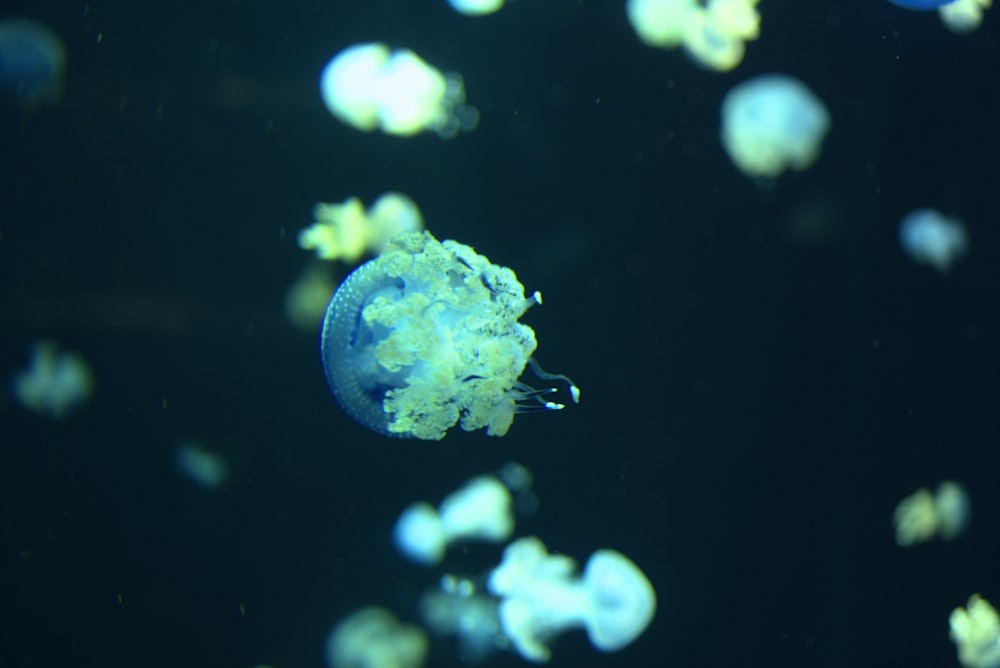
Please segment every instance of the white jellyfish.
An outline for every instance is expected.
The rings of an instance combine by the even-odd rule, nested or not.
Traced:
[[[824,104],[800,81],[785,75],[764,75],[748,80],[729,91],[723,101],[721,112],[722,120],[721,141],[733,164],[748,176],[766,182],[777,177],[787,169],[803,170],[812,164],[819,154],[822,142],[830,126],[829,115]]]
[[[384,250],[391,239],[404,232],[417,232],[423,229],[423,218],[417,206],[407,195],[396,192],[388,192],[381,195],[366,211],[358,198],[351,197],[338,204],[320,202],[315,205],[313,213],[316,222],[298,234],[298,244],[301,249],[315,251],[317,257],[324,260],[340,260],[349,264],[356,264],[365,254],[376,255]]]
[[[903,217],[899,229],[899,240],[906,254],[912,259],[921,264],[926,264],[941,272],[948,272],[955,261],[966,253],[968,246],[968,238],[962,222],[956,218],[949,218],[936,210],[928,208],[922,208],[910,212]]]
[[[25,108],[30,109],[45,101],[56,101],[60,93],[67,52],[61,39],[47,27],[35,21],[24,19],[9,19],[0,22],[0,89],[5,91]]]
[[[972,594],[965,609],[959,607],[953,610],[949,618],[950,637],[957,647],[959,662],[966,668],[1000,668],[1000,616],[992,605],[978,594]]]
[[[347,277],[330,300],[321,330],[321,355],[327,380],[338,403],[354,420],[379,433],[396,437],[439,440],[457,423],[467,432],[485,428],[489,436],[504,436],[518,413],[561,409],[565,405],[544,399],[556,388],[535,389],[518,380],[527,365],[543,380],[565,380],[576,403],[580,391],[567,377],[542,371],[532,357],[537,344],[533,329],[517,321],[533,305],[542,303],[538,292],[525,299],[523,287],[512,270],[495,265],[469,247],[450,240],[441,242],[425,232],[400,235],[391,241],[381,255],[357,268]]]
[[[523,538],[506,547],[502,562],[490,575],[488,586],[490,592],[501,599],[499,614],[502,631],[523,658],[537,662],[549,661],[551,653],[547,643],[554,636],[570,628],[584,627],[592,645],[600,651],[611,652],[620,650],[635,640],[647,627],[655,614],[656,602],[655,592],[645,575],[626,557],[612,550],[598,550],[588,560],[582,577],[572,578],[575,565],[572,559],[561,555],[549,555],[544,545],[536,538]]]
[[[668,49],[682,45],[696,63],[712,70],[727,71],[736,67],[742,60],[745,50],[745,42],[755,40],[760,34],[760,17],[756,9],[759,0],[708,0],[703,4],[701,0],[629,0],[626,9],[629,22],[641,41],[651,46]]]
[[[355,612],[335,627],[328,636],[325,652],[328,666],[332,668],[418,668],[423,665],[428,646],[426,635],[416,626],[400,624],[390,612],[380,608],[368,607]]]
[[[394,528],[394,541],[398,549],[410,559],[425,564],[435,564],[440,562],[448,544],[457,541],[483,541],[497,543],[507,540],[513,532],[514,524],[511,495],[506,487],[495,478],[488,476],[480,476],[470,481],[463,487],[445,498],[437,511],[427,503],[415,503],[408,507],[398,519]]]
[[[364,131],[379,129],[388,134],[410,136],[426,131],[432,131],[445,138],[453,137],[459,131],[473,130],[479,119],[475,108],[465,105],[465,91],[461,76],[454,73],[442,74],[411,51],[403,49],[392,51],[382,43],[365,43],[346,48],[331,59],[325,67],[320,77],[320,92],[326,108],[342,122]]]
[[[65,417],[88,401],[93,393],[94,386],[93,375],[87,363],[80,355],[73,353],[60,353],[56,344],[48,340],[34,344],[28,369],[15,377],[12,382],[12,394],[21,405],[37,415],[58,419]]]

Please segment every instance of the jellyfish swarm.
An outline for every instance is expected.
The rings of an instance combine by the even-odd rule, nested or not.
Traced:
[[[465,93],[462,77],[454,73],[442,74],[411,51],[402,49],[391,52],[385,44],[367,43],[353,46],[340,52],[327,63],[320,77],[320,93],[327,109],[343,122],[365,132],[380,129],[389,135],[410,136],[429,130],[444,138],[451,138],[460,130],[472,130],[479,120],[476,108],[465,105]]]
[[[0,86],[27,110],[46,100],[53,101],[58,97],[66,56],[65,48],[60,38],[47,27],[34,21],[23,19],[11,19],[0,22]]]
[[[830,126],[829,115],[823,103],[800,81],[785,75],[766,75],[756,77],[738,85],[728,92],[723,101],[721,113],[722,118],[721,141],[734,165],[750,178],[759,178],[766,182],[777,177],[788,168],[801,171],[811,165],[820,152],[821,144]]]
[[[353,419],[380,434],[439,441],[455,423],[468,432],[484,428],[490,436],[505,436],[517,412],[562,409],[563,405],[543,400],[554,388],[534,389],[517,380],[527,364],[542,378],[568,381],[574,401],[579,397],[576,387],[566,377],[542,372],[530,357],[537,345],[533,329],[517,321],[532,306],[542,302],[538,292],[525,299],[523,287],[512,270],[495,265],[469,247],[450,240],[441,243],[427,232],[403,234],[389,243],[384,253],[353,271],[332,296],[321,328],[321,355],[328,383],[339,404]]]

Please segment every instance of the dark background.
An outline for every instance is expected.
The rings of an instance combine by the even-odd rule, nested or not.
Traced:
[[[908,13],[879,0],[761,3],[762,33],[734,73],[704,72],[681,54],[642,47],[617,0],[518,0],[489,18],[463,18],[441,1],[6,3],[4,13],[40,19],[64,38],[70,57],[61,104],[27,114],[7,102],[0,120],[0,372],[23,368],[30,343],[44,336],[85,354],[95,371],[98,393],[84,412],[62,422],[42,421],[0,399],[0,666],[319,666],[327,630],[356,607],[378,603],[413,621],[416,599],[437,573],[405,564],[391,549],[388,530],[399,511],[414,499],[439,500],[467,479],[515,459],[534,471],[541,507],[517,529],[581,560],[600,546],[621,550],[646,572],[659,594],[658,614],[646,634],[621,654],[599,655],[578,631],[556,642],[553,665],[957,666],[947,615],[975,591],[1000,603],[996,540],[998,316],[998,10],[972,36],[954,37],[933,14]],[[389,189],[412,195],[434,235],[470,244],[546,297],[525,319],[537,331],[539,361],[579,382],[584,402],[559,414],[521,416],[503,440],[456,431],[439,443],[393,441],[367,431],[342,414],[324,385],[315,337],[296,331],[283,316],[282,297],[308,260],[293,240],[317,200],[371,199]],[[326,60],[345,45],[373,40],[412,48],[431,64],[464,74],[468,98],[482,113],[478,130],[451,140],[364,135],[334,121],[319,102],[316,80]],[[762,190],[732,167],[717,140],[721,99],[728,89],[753,75],[778,71],[801,78],[827,103],[834,123],[822,156],[812,168]],[[900,498],[945,479],[962,480],[973,499],[973,522],[961,540],[896,548],[889,517]],[[971,254],[947,277],[912,263],[897,246],[896,225],[903,213],[923,205],[960,215],[971,236]],[[193,435],[227,457],[235,473],[226,489],[206,494],[176,474],[171,461],[178,440]],[[452,571],[478,573],[497,561],[498,549],[475,546],[445,562]],[[436,640],[430,665],[455,665],[454,644]],[[519,664],[513,655],[491,658],[491,665]]]

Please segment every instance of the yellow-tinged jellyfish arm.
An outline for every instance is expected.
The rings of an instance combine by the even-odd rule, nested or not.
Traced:
[[[541,372],[530,358],[537,344],[533,329],[517,321],[530,307],[541,302],[538,292],[527,298],[513,270],[490,263],[470,247],[453,241],[440,242],[426,232],[400,235],[378,257],[355,270],[338,289],[327,308],[321,335],[321,351],[328,382],[340,405],[357,421],[385,435],[433,440],[441,439],[455,423],[468,431],[486,428],[488,435],[503,436],[508,431],[515,413],[564,407],[540,398],[554,389],[536,390],[517,380],[528,364],[542,379],[565,378]],[[570,381],[575,401],[579,393]]]

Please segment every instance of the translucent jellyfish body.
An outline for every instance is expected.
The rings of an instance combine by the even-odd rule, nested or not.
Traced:
[[[480,16],[494,13],[504,6],[504,0],[448,0],[449,5],[458,12],[468,16]]]
[[[905,253],[916,262],[928,265],[941,272],[949,271],[953,263],[964,255],[968,247],[968,238],[964,227],[960,220],[948,217],[936,210],[928,208],[921,208],[906,214],[900,222],[899,233],[900,243]]]
[[[927,488],[923,488],[902,500],[894,511],[893,520],[897,545],[905,547],[928,541],[936,537],[946,540],[951,540],[958,536],[968,524],[970,515],[970,501],[964,489],[960,484],[950,481],[943,481],[933,495]]]
[[[478,540],[496,543],[507,540],[513,532],[514,524],[511,495],[503,484],[491,476],[480,476],[468,482],[464,487],[445,498],[437,511],[427,503],[415,503],[408,507],[399,518],[394,528],[394,541],[398,549],[410,559],[425,564],[435,564],[440,562],[449,543],[461,540]]]
[[[360,266],[344,280],[329,302],[321,330],[321,355],[328,383],[339,404],[356,421],[381,434],[438,441],[457,423],[466,431],[485,429],[490,436],[506,435],[516,413],[538,410],[561,409],[563,405],[542,400],[555,389],[536,390],[518,380],[527,364],[542,378],[567,378],[541,372],[531,358],[537,344],[533,329],[517,321],[530,307],[541,302],[538,292],[527,298],[513,270],[493,264],[469,247],[453,241],[439,242],[427,232],[399,235],[380,256]],[[570,383],[575,401],[579,391]]]
[[[701,0],[629,0],[626,9],[629,22],[641,41],[648,45],[668,49],[682,45],[693,60],[704,67],[718,71],[727,71],[736,67],[742,60],[745,50],[745,42],[756,39],[760,33],[760,17],[756,9],[759,0],[709,0],[703,4]]]
[[[61,353],[54,342],[45,341],[35,344],[28,369],[15,377],[11,387],[14,398],[23,406],[37,415],[58,419],[65,417],[88,401],[92,395],[94,386],[93,377],[88,365],[82,357],[73,353]]]
[[[787,169],[802,170],[811,165],[817,157],[830,124],[829,115],[825,106],[806,86],[794,78],[783,75],[765,75],[748,80],[729,91],[723,101],[721,112],[722,120],[721,141],[733,164],[749,177],[766,181],[776,178]]]
[[[502,563],[490,575],[488,586],[491,593],[501,598],[499,616],[503,632],[523,658],[537,662],[548,661],[551,653],[546,643],[554,636],[573,627],[585,627],[590,643],[599,650],[609,652],[620,650],[635,640],[647,627],[655,614],[656,602],[655,592],[645,575],[628,558],[613,550],[599,550],[589,558],[582,577],[573,578],[575,563],[564,555],[549,555],[544,545],[536,538],[524,538],[513,543],[505,549]]]
[[[992,6],[992,0],[954,0],[938,7],[938,13],[942,21],[951,32],[958,34],[965,34],[975,31],[982,23],[984,11]]]
[[[387,134],[409,136],[430,130],[445,138],[453,137],[459,130],[472,130],[479,120],[476,108],[465,105],[465,91],[461,76],[454,73],[442,74],[411,51],[403,49],[392,51],[383,43],[366,43],[347,48],[329,61],[320,76],[320,92],[326,108],[342,122],[364,131],[379,129]]]
[[[328,667],[333,668],[417,668],[423,666],[428,647],[427,637],[419,627],[400,624],[390,612],[376,607],[368,607],[355,612],[333,629],[327,639],[325,651]]]
[[[27,109],[46,101],[54,101],[59,94],[66,57],[65,47],[59,37],[45,26],[34,21],[22,19],[11,19],[0,22],[0,87]]]
[[[972,594],[965,609],[960,607],[953,610],[949,618],[950,636],[957,647],[959,662],[966,668],[1000,668],[1000,616],[992,605],[978,594]]]
[[[416,232],[423,229],[422,215],[414,202],[404,194],[390,191],[380,196],[366,211],[358,198],[351,197],[338,204],[320,202],[315,205],[313,213],[316,222],[298,234],[298,245],[305,250],[314,250],[318,258],[325,260],[340,260],[354,265],[366,254],[376,255],[382,252],[391,239],[404,232]]]

